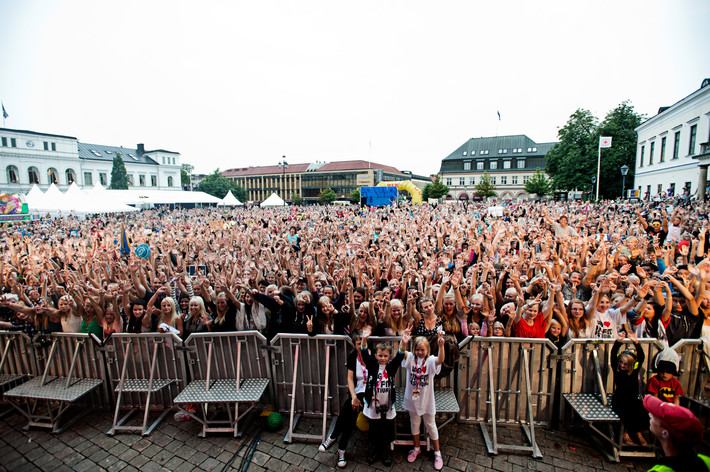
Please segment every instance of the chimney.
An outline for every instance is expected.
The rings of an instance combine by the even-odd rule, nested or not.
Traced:
[[[138,154],[142,154],[146,151],[144,149],[144,145],[143,143],[139,143],[138,145],[137,143],[137,150]]]

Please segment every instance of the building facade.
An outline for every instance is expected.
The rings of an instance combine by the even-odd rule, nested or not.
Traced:
[[[351,193],[363,186],[373,186],[382,181],[412,180],[410,176],[393,167],[361,160],[346,161],[326,163],[322,162],[294,164],[290,164],[286,167],[275,166],[261,166],[229,169],[222,172],[225,177],[234,181],[246,189],[249,201],[263,201],[274,192],[286,201],[292,201],[295,195],[302,198],[304,203],[316,203],[322,190],[330,188],[334,191],[339,199],[349,199]]]
[[[685,189],[701,198],[705,198],[707,183],[707,168],[710,163],[710,79],[705,78],[699,89],[671,106],[660,108],[658,114],[650,118],[637,127],[638,141],[635,171],[635,187],[641,198],[653,198],[659,196],[670,196],[682,194]]]
[[[443,183],[451,189],[447,198],[466,201],[473,197],[476,187],[486,172],[495,188],[496,197],[503,200],[524,200],[529,198],[524,186],[536,171],[545,169],[545,155],[556,143],[537,143],[524,135],[514,135],[510,136],[471,138],[442,160],[439,175]]]
[[[181,188],[180,173],[181,165],[179,153],[163,150],[146,150],[143,144],[138,144],[136,148],[130,148],[82,143],[75,137],[50,134],[31,131],[0,128],[0,167],[4,170],[0,174],[0,193],[27,193],[35,183],[45,191],[52,182],[64,191],[75,181],[81,188],[89,188],[98,183],[107,188],[110,184],[113,159],[118,152],[125,165],[129,182],[129,186],[176,190]]]

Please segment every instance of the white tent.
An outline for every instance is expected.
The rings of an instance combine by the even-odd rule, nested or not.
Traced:
[[[263,207],[286,206],[284,200],[279,197],[276,193],[272,193],[266,200],[262,202],[260,206]]]
[[[244,204],[237,199],[233,194],[232,195],[231,189],[226,196],[218,203],[217,202],[217,206],[241,206]]]
[[[25,201],[27,204],[29,209],[32,210],[36,208],[41,208],[45,205],[44,202],[45,196],[43,191],[39,188],[37,184],[33,184],[32,188],[30,190],[25,197]]]

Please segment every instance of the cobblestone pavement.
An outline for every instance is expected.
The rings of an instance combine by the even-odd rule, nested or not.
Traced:
[[[147,471],[168,470],[174,472],[235,470],[240,464],[245,448],[238,452],[240,444],[247,444],[253,435],[248,428],[244,437],[236,440],[227,434],[213,434],[204,439],[197,436],[200,429],[196,421],[176,422],[171,414],[149,437],[124,433],[108,436],[112,418],[109,412],[99,412],[87,416],[65,432],[56,435],[37,429],[22,431],[25,421],[18,415],[14,414],[0,421],[0,470],[17,471],[45,470],[50,471],[92,471],[96,470],[125,471],[143,470]],[[538,444],[545,457],[537,460],[523,454],[500,454],[492,457],[487,454],[479,425],[450,424],[441,430],[441,441],[446,470],[467,471],[521,471],[525,470],[590,472],[595,471],[643,471],[654,465],[652,459],[625,460],[618,464],[609,463],[581,436],[556,431],[537,429]],[[254,472],[267,470],[284,471],[324,471],[336,469],[336,444],[327,453],[318,453],[316,442],[284,444],[285,427],[277,431],[264,431],[248,470]],[[379,462],[369,467],[365,461],[367,438],[359,431],[354,434],[348,453],[346,471],[391,470],[399,472],[418,471],[433,471],[433,453],[424,452],[412,465],[406,462],[407,447],[399,447],[393,452],[394,465],[386,468]],[[312,420],[301,420],[299,432],[318,433],[319,422]],[[503,434],[514,435],[520,428],[501,428]],[[500,436],[503,442],[512,441],[511,436]],[[255,421],[250,430],[257,432]]]

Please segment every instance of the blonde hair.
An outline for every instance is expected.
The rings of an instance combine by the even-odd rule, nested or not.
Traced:
[[[419,336],[414,339],[412,346],[413,352],[418,346],[422,345],[426,347],[427,352],[425,357],[429,357],[431,353],[431,346],[427,338],[423,336]]]

